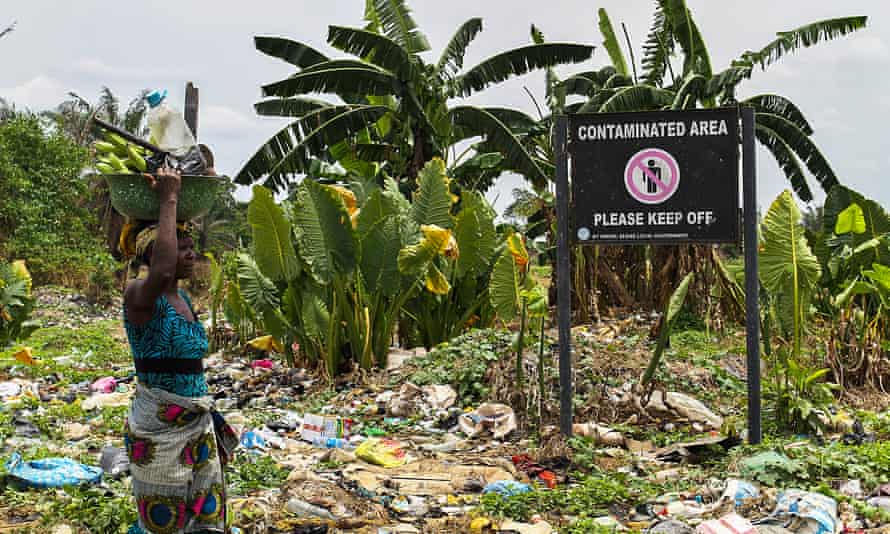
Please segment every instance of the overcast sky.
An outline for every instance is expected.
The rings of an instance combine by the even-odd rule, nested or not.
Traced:
[[[0,28],[15,19],[17,30],[0,40],[0,96],[23,108],[42,110],[55,106],[72,90],[93,101],[104,84],[126,102],[144,87],[168,87],[174,104],[182,108],[185,82],[193,81],[201,91],[199,138],[215,150],[219,170],[233,176],[264,140],[284,125],[282,120],[256,117],[252,106],[260,97],[260,85],[287,77],[293,71],[284,63],[254,51],[253,35],[279,35],[302,41],[337,56],[326,44],[327,24],[360,25],[364,0],[284,0],[248,2],[205,0],[123,2],[104,0],[4,0],[0,9]],[[800,106],[816,130],[815,139],[843,182],[890,207],[890,138],[883,127],[890,119],[890,3],[886,0],[687,0],[707,43],[715,71],[720,70],[745,50],[762,48],[778,31],[791,29],[819,19],[855,15],[869,15],[868,28],[847,37],[796,52],[742,85],[740,97],[769,92],[787,96]],[[529,42],[529,24],[536,23],[550,40],[591,43],[598,46],[591,63],[562,69],[563,74],[599,67],[609,63],[597,27],[596,9],[606,7],[615,25],[626,22],[639,64],[640,46],[651,27],[652,0],[447,0],[412,0],[415,18],[431,42],[435,59],[458,25],[474,15],[484,18],[484,29],[468,50],[467,67],[492,54]],[[537,98],[543,99],[543,75],[533,74],[493,87],[470,98],[473,104],[517,107],[534,114],[534,105],[522,88],[527,86]],[[787,184],[771,156],[761,149],[758,154],[759,201],[765,207]],[[501,209],[520,180],[507,178],[490,195]]]

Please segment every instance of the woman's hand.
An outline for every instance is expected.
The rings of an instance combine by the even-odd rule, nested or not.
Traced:
[[[149,174],[144,175],[148,180],[151,187],[157,193],[159,198],[162,202],[169,200],[177,200],[181,187],[181,175],[179,171],[171,168],[164,167],[157,170],[156,176]]]

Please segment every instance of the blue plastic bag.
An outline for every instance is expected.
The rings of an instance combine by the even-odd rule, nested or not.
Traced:
[[[503,496],[508,497],[525,493],[530,492],[532,488],[527,484],[511,480],[502,480],[490,483],[483,488],[483,494],[493,493],[497,493]]]
[[[25,486],[41,488],[51,488],[99,482],[103,472],[101,468],[82,464],[67,458],[51,458],[29,461],[24,461],[19,453],[13,453],[5,466],[9,475]]]

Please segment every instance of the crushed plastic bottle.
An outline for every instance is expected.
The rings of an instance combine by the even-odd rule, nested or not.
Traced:
[[[150,135],[156,145],[165,151],[177,157],[184,157],[196,145],[196,141],[182,114],[166,101],[167,90],[154,90],[145,97],[150,107],[147,118]]]
[[[330,438],[319,437],[312,439],[311,443],[315,446],[318,447],[330,449],[353,449],[354,445],[348,440],[341,438]]]

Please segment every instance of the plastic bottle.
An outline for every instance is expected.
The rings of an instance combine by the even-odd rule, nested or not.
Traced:
[[[319,437],[312,440],[312,444],[318,447],[332,449],[336,448],[339,449],[351,449],[355,447],[347,440],[340,438],[327,438]]]
[[[329,511],[323,508],[316,506],[294,497],[289,500],[286,505],[286,510],[295,515],[302,517],[314,517],[331,520],[336,519]]]
[[[154,90],[145,97],[150,107],[147,117],[148,125],[151,137],[160,148],[178,157],[184,157],[190,149],[196,145],[196,141],[182,114],[166,102],[167,90]]]

